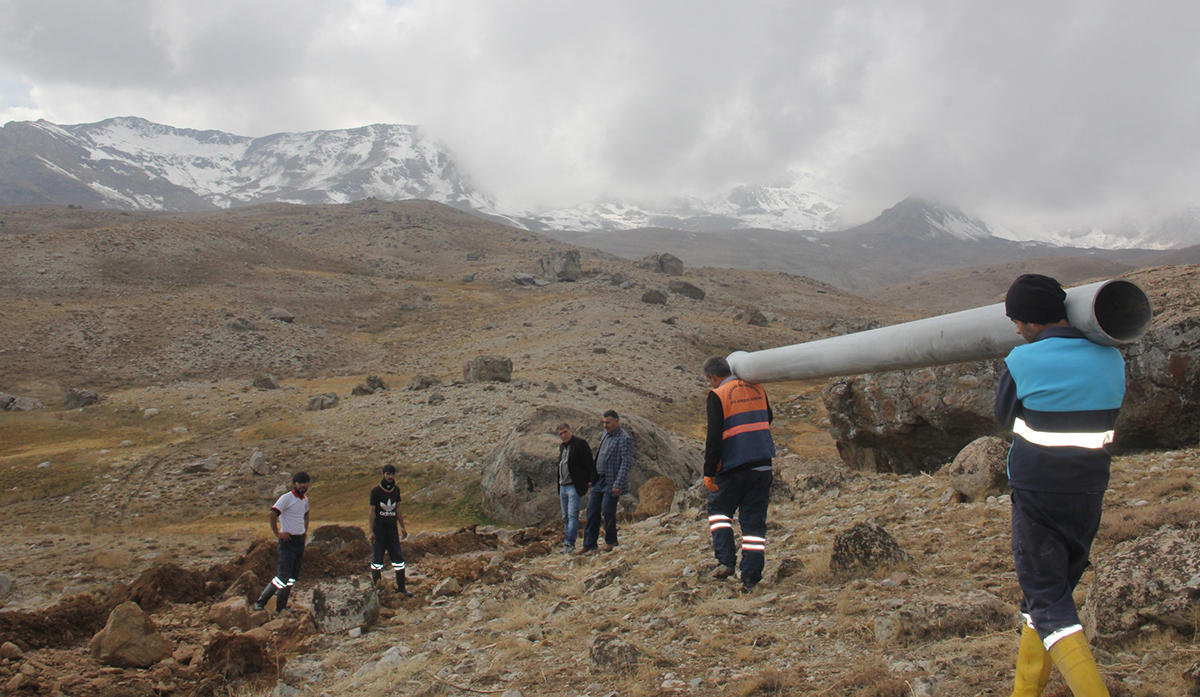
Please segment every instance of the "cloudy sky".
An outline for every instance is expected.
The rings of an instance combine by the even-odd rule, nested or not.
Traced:
[[[994,221],[1098,222],[1167,212],[1200,201],[1200,1],[1121,0],[788,2],[483,0],[0,0],[0,122],[42,118],[67,125],[129,114],[176,126],[260,136],[276,132],[341,128],[380,122],[418,124],[451,147],[481,188],[508,204],[532,207],[571,205],[601,197],[651,197],[713,193],[734,184],[770,180],[790,170],[807,170],[845,189],[850,217],[869,217],[911,193],[941,198]]]

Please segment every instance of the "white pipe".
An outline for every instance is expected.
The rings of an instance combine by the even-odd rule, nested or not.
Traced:
[[[917,368],[1003,357],[1013,348],[1025,342],[1005,313],[1004,303],[993,305],[833,338],[753,352],[734,352],[728,358],[733,374],[745,380],[758,383],[774,381],[819,378]],[[1133,282],[1116,279],[1067,289],[1066,306],[1069,322],[1092,341],[1106,345],[1120,345],[1137,341],[1149,328],[1153,312],[1145,292]]]

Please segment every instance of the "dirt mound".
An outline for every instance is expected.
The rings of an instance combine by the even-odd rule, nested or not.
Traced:
[[[404,541],[402,547],[406,560],[417,561],[426,555],[445,556],[496,549],[499,544],[497,535],[478,532],[475,525],[448,534],[422,537],[421,541]]]
[[[83,594],[70,597],[58,604],[44,610],[32,612],[17,611],[0,613],[0,643],[10,641],[25,650],[48,648],[61,648],[73,646],[87,640],[104,627],[112,604],[108,603],[101,604],[89,594]]]
[[[205,572],[184,569],[175,565],[168,564],[150,568],[141,574],[128,589],[127,599],[137,603],[147,613],[155,612],[167,603],[195,603],[207,600]]]

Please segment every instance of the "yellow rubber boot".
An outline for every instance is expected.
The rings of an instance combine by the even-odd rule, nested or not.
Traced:
[[[1108,697],[1109,693],[1095,663],[1084,634],[1080,631],[1068,635],[1055,642],[1049,649],[1049,653],[1054,663],[1059,669],[1075,697]]]
[[[1016,674],[1012,697],[1039,697],[1048,681],[1053,663],[1036,630],[1026,624],[1023,628],[1016,666]]]

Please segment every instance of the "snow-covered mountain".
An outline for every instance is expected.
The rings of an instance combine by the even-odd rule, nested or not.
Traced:
[[[72,203],[138,210],[192,211],[266,202],[341,203],[372,197],[389,200],[421,198],[494,214],[494,202],[471,186],[447,151],[412,126],[380,124],[353,129],[282,134],[253,138],[218,132],[175,128],[125,116],[91,124],[61,126],[45,122],[11,122],[0,130],[0,204],[45,203]]]
[[[809,172],[791,172],[776,180],[761,184],[737,186],[722,195],[707,199],[696,197],[677,198],[662,204],[635,204],[611,201],[540,212],[521,218],[528,228],[538,230],[607,231],[654,227],[700,232],[750,228],[782,230],[812,230],[822,232],[836,229],[844,197],[836,188],[820,182]]]
[[[1200,207],[1193,206],[1167,217],[1148,222],[1134,223],[1130,222],[1107,226],[1082,226],[1064,230],[1027,227],[1016,231],[997,231],[997,236],[1014,240],[1032,240],[1057,246],[1108,249],[1156,249],[1161,250],[1176,249],[1200,244]]]
[[[505,223],[538,231],[592,232],[660,228],[698,233],[747,229],[866,235],[862,244],[871,244],[872,235],[920,235],[929,239],[1030,241],[1066,247],[1171,249],[1200,244],[1200,208],[1193,208],[1152,224],[1129,224],[1113,227],[1081,226],[1073,229],[995,228],[952,207],[910,198],[883,212],[875,221],[841,231],[838,216],[847,199],[837,186],[806,172],[790,172],[774,181],[737,186],[711,198],[685,197],[663,202],[604,201],[545,211],[509,210],[475,187],[447,148],[423,135],[418,126],[379,124],[352,129],[278,134],[255,138],[221,132],[174,128],[131,116],[91,124],[57,125],[44,121],[7,123],[0,131],[0,205],[68,204],[150,211],[204,211],[265,202],[342,203],[373,197],[385,200],[417,198],[440,202]]]

